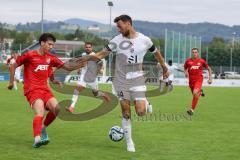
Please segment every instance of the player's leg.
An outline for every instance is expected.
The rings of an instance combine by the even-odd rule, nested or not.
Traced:
[[[145,102],[146,113],[152,113],[153,112],[152,105],[148,100],[146,97]]]
[[[98,83],[96,82],[92,83],[90,83],[88,84],[92,90],[92,92],[95,97],[101,97],[107,102],[111,101],[110,100],[110,99],[109,95],[105,92],[100,91],[98,88]]]
[[[49,143],[49,139],[48,135],[46,131],[46,129],[56,118],[56,117],[60,110],[60,108],[58,104],[58,102],[55,97],[51,97],[49,100],[45,100],[47,101],[46,105],[46,109],[50,111],[47,114],[43,124],[41,132],[42,136],[42,141],[44,145]]]
[[[135,152],[135,149],[134,144],[132,139],[132,135],[131,118],[131,113],[130,104],[130,100],[122,99],[120,102],[121,107],[122,111],[122,127],[124,131],[125,136],[127,145],[127,150],[130,152]]]
[[[42,144],[41,138],[41,134],[42,122],[44,114],[44,103],[42,99],[36,99],[32,104],[32,106],[31,104],[33,110],[35,114],[33,121],[33,128],[34,138],[34,142],[33,147],[36,148],[40,147]]]
[[[193,115],[195,109],[197,105],[199,98],[201,94],[202,80],[199,80],[195,82],[191,88],[192,94],[193,96],[191,108],[189,111],[186,112],[190,115]]]
[[[75,105],[76,105],[78,98],[79,92],[80,92],[85,89],[86,85],[87,84],[78,84],[74,90],[71,102],[71,104],[68,108],[67,110],[72,113],[73,113]]]
[[[141,98],[137,99],[139,98],[135,99],[134,103],[136,112],[138,116],[144,116],[146,113],[146,105],[147,107],[146,102],[145,98],[143,98],[139,99]]]

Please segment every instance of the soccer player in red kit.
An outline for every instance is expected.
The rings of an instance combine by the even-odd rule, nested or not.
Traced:
[[[40,48],[39,50],[34,50],[28,51],[24,54],[20,56],[16,59],[16,63],[12,64],[10,68],[10,79],[8,89],[13,89],[13,84],[15,69],[19,66],[24,65],[24,93],[30,105],[34,112],[35,116],[33,120],[33,124],[34,142],[33,147],[36,148],[40,147],[40,146],[48,143],[49,139],[46,131],[46,127],[52,123],[56,117],[59,111],[60,107],[58,104],[58,102],[52,93],[48,85],[49,69],[53,67],[61,68],[70,71],[83,67],[86,64],[84,64],[76,59],[75,64],[69,63],[64,63],[55,56],[49,53],[53,47],[56,39],[51,33],[45,33],[40,36],[39,40]],[[43,120],[45,111],[49,111],[48,112],[45,119]]]
[[[191,116],[193,113],[196,107],[199,97],[203,94],[202,91],[203,75],[203,70],[205,67],[208,71],[208,83],[211,84],[212,82],[212,71],[204,59],[200,58],[199,55],[198,48],[193,48],[192,51],[192,57],[186,60],[184,67],[185,76],[189,78],[189,86],[191,90],[193,97],[192,102],[191,109],[186,112]]]

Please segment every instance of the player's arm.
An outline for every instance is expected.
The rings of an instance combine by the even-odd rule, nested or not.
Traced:
[[[62,86],[62,83],[60,81],[56,80],[54,74],[51,74],[49,77],[50,81],[54,84],[56,84],[60,86]]]
[[[97,64],[99,65],[98,69],[98,73],[101,74],[103,74],[104,66],[103,65],[103,61],[101,61]]]
[[[156,51],[155,51],[154,56],[155,54],[155,59],[158,61],[160,66],[162,67],[163,71],[163,76],[164,80],[166,78],[168,78],[169,74],[168,68],[167,68],[165,64],[164,59],[162,56],[162,55],[159,50],[156,49]],[[148,49],[151,51],[149,52],[153,52],[153,51],[150,50],[155,50],[155,49],[152,48]]]
[[[184,68],[184,71],[185,77],[189,77],[188,71],[189,70]]]
[[[111,53],[111,49],[107,47],[105,47],[102,51],[98,52],[94,55],[88,55],[81,57],[82,61],[96,61],[97,62],[109,55]]]
[[[8,89],[12,90],[11,89],[13,88],[13,84],[14,80],[15,71],[18,66],[15,62],[14,64],[10,65],[10,70],[9,68],[10,72],[9,82]]]
[[[81,57],[77,57],[79,58],[74,58],[66,62],[59,67],[57,68],[61,68],[65,70],[70,71],[76,70],[85,66],[87,63],[86,61],[83,61]]]
[[[187,60],[184,65],[184,71],[183,69],[185,76],[185,77],[189,77],[187,64]]]
[[[212,82],[212,70],[210,66],[207,67],[208,73],[208,83],[211,84]]]

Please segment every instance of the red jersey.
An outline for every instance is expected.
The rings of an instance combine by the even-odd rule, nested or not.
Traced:
[[[29,51],[22,55],[17,58],[16,62],[18,66],[23,65],[24,65],[24,93],[25,95],[29,92],[36,89],[49,90],[48,83],[47,81],[49,76],[49,67],[57,67],[57,68],[61,67],[64,63],[55,56],[49,53],[42,55],[39,54],[38,51],[32,50],[33,51]]]
[[[191,58],[187,59],[184,65],[184,69],[187,70],[188,70],[189,78],[190,81],[193,80],[201,78],[203,78],[203,70],[204,68],[208,68],[208,65],[204,59],[200,58],[195,59],[195,60]]]

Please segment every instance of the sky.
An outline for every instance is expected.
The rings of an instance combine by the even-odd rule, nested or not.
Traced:
[[[229,26],[236,25],[240,25],[240,0],[112,0],[114,5],[112,9],[112,18],[122,14],[128,14],[135,20],[140,20],[156,22],[166,22],[189,23],[208,22],[224,24]],[[103,23],[108,24],[110,19],[109,8],[107,4],[107,0],[44,0],[44,19],[52,21],[62,21],[71,18],[78,18],[97,21]],[[41,19],[41,4],[42,0],[0,0],[0,22],[4,22],[12,24],[31,22],[39,22]]]

